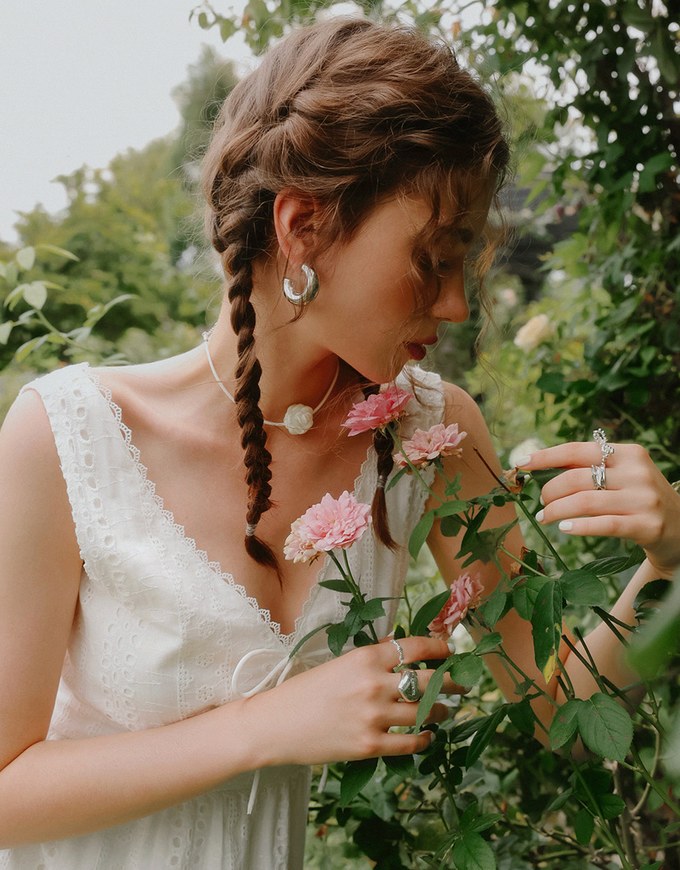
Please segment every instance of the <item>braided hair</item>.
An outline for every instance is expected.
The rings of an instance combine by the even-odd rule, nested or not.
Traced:
[[[225,102],[204,160],[203,184],[208,204],[207,221],[215,249],[220,253],[227,281],[232,327],[239,340],[235,398],[248,485],[245,547],[257,562],[277,569],[277,561],[270,547],[254,533],[260,518],[271,506],[271,460],[259,404],[261,368],[256,354],[255,311],[251,301],[253,265],[257,259],[271,256],[276,248],[272,206],[278,192],[288,188],[314,200],[320,212],[317,253],[336,240],[349,240],[373,206],[386,196],[403,190],[424,195],[433,204],[432,230],[440,221],[439,197],[448,190],[457,217],[471,206],[472,178],[500,187],[509,159],[501,122],[490,97],[470,73],[460,68],[450,47],[408,27],[381,25],[363,18],[335,18],[293,32],[271,50],[256,70],[238,83]],[[378,433],[374,440],[378,461],[379,486],[374,501],[374,526],[380,541],[394,547],[387,525],[384,484],[393,465],[390,440]],[[425,271],[421,250],[413,273]],[[379,387],[363,383],[367,392]]]

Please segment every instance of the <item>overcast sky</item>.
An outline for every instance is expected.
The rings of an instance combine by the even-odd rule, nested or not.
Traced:
[[[85,163],[94,167],[105,167],[114,156],[130,147],[140,147],[175,128],[180,118],[170,91],[185,79],[187,66],[199,58],[201,44],[213,45],[226,57],[234,58],[245,69],[249,63],[247,51],[232,40],[224,47],[216,31],[203,31],[188,16],[199,0],[0,0],[0,239],[14,241],[13,225],[17,211],[28,211],[39,201],[51,212],[66,205],[60,185],[51,180],[59,174],[69,173]],[[217,3],[218,8],[228,9],[227,3]]]

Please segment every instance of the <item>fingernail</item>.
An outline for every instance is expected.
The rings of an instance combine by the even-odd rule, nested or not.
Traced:
[[[558,528],[562,531],[569,531],[573,529],[573,522],[568,520],[564,520],[558,524]]]
[[[515,466],[519,468],[530,464],[531,460],[531,455],[526,455],[518,458],[515,463]]]
[[[446,642],[448,648],[451,654],[455,654],[456,652],[456,645],[454,639],[450,636]]]
[[[535,516],[535,519],[539,522],[543,522],[544,516],[544,512],[543,510],[539,510]]]
[[[544,505],[545,503],[542,494],[542,492],[539,497],[539,501],[541,505]]]

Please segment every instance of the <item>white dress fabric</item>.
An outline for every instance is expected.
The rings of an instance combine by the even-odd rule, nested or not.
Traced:
[[[29,384],[41,396],[51,424],[68,493],[83,566],[79,600],[47,739],[73,739],[162,726],[272,686],[292,674],[331,658],[324,630],[318,633],[291,660],[289,655],[296,643],[316,626],[343,619],[342,595],[315,585],[292,634],[287,636],[236,580],[199,550],[158,499],[117,407],[87,363],[60,369]],[[0,869],[7,870],[165,870],[169,868],[201,868],[205,870],[294,870],[302,868],[310,776],[308,767],[290,766],[260,770],[253,789],[254,773],[244,774],[194,799],[125,824],[83,836],[0,851]],[[392,553],[367,534],[349,550],[350,565],[367,597],[400,595],[409,559],[405,545]],[[403,546],[422,513],[425,495],[421,485],[406,474],[386,495],[392,536]],[[403,433],[441,421],[444,405],[438,376],[411,368],[419,402],[411,401]],[[355,492],[360,501],[370,502],[376,487],[375,457],[372,447],[356,481]],[[391,631],[397,602],[385,601],[386,616],[375,623],[380,635]],[[332,576],[330,559],[325,561],[319,577]],[[225,735],[225,748],[240,735]],[[410,388],[403,373],[399,385]]]

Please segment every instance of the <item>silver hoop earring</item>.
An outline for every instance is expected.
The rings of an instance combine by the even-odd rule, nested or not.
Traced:
[[[293,283],[290,278],[284,276],[282,287],[283,293],[287,300],[296,305],[303,305],[312,302],[318,294],[319,290],[319,284],[318,277],[314,269],[306,264],[301,264],[301,270],[305,277],[305,285],[303,289],[300,293],[296,293],[294,287]]]

